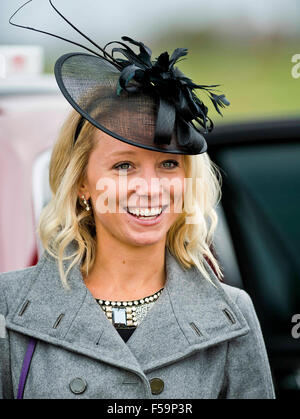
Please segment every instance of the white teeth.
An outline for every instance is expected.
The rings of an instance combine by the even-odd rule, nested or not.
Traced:
[[[149,209],[147,208],[145,209],[128,209],[128,212],[134,215],[139,216],[147,217],[148,216],[155,216],[159,215],[162,211],[162,208],[153,208]]]

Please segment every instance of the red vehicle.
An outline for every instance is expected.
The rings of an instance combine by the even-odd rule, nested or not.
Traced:
[[[35,230],[36,220],[41,209],[49,197],[49,190],[47,174],[47,168],[52,145],[56,138],[60,127],[70,107],[60,93],[53,76],[41,76],[4,79],[0,80],[0,190],[1,194],[0,217],[0,272],[19,269],[35,264],[40,253],[39,246]]]

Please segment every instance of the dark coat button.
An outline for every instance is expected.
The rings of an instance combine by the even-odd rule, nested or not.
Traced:
[[[86,390],[87,386],[87,384],[85,380],[81,378],[75,378],[73,379],[72,379],[69,385],[71,391],[75,394],[81,394]]]
[[[159,378],[153,378],[149,380],[152,394],[157,395],[161,393],[163,391],[164,387],[164,381]]]

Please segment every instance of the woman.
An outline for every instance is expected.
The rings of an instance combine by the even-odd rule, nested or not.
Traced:
[[[68,54],[57,61],[55,73],[62,92],[76,110],[72,112],[62,129],[53,151],[50,166],[50,180],[52,198],[41,214],[38,231],[45,250],[36,266],[17,271],[4,273],[0,277],[0,360],[0,394],[2,398],[187,398],[275,398],[268,359],[259,323],[251,300],[246,292],[222,283],[222,272],[210,248],[217,221],[215,208],[220,198],[220,179],[218,170],[206,153],[206,142],[185,111],[194,109],[194,118],[206,125],[208,120],[206,108],[192,93],[192,82],[175,69],[174,62],[187,51],[176,51],[168,62],[165,53],[149,66],[150,51],[145,45],[125,38],[141,48],[138,56],[126,47],[124,54],[129,61],[112,61],[84,54]],[[217,109],[224,97],[213,97]]]

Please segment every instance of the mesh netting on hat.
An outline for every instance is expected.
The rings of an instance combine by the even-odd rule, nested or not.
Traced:
[[[124,90],[118,95],[117,90],[120,71],[108,62],[98,57],[87,54],[75,53],[62,56],[55,65],[55,74],[58,84],[64,95],[70,103],[82,116],[99,129],[120,140],[133,145],[157,151],[185,154],[199,154],[199,149],[193,153],[190,148],[178,144],[177,137],[177,129],[181,130],[187,139],[191,133],[190,127],[183,121],[177,121],[170,144],[158,144],[155,140],[155,131],[157,112],[157,99],[149,92],[141,91],[128,93]],[[201,152],[206,151],[206,143],[203,136],[203,141],[200,145]]]

